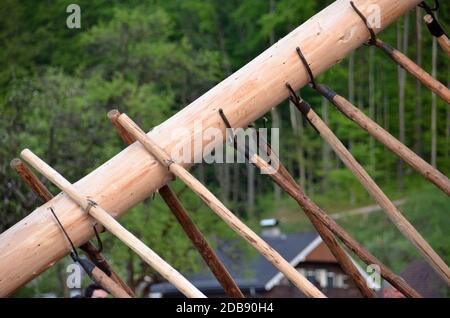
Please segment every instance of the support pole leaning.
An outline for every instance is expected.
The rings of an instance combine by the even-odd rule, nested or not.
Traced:
[[[203,235],[191,219],[171,188],[167,185],[165,185],[159,189],[159,193],[168,206],[180,225],[216,278],[222,286],[229,297],[238,298],[245,298],[239,287],[225,266],[216,254]],[[116,129],[119,135],[125,144],[129,145],[135,141],[135,138],[129,134],[126,130],[117,120],[121,113],[117,110],[111,110],[108,114],[108,118]]]
[[[151,154],[172,173],[179,178],[189,187],[218,215],[236,232],[244,238],[275,266],[301,291],[308,297],[324,298],[326,296],[321,292],[310,282],[302,275],[277,252],[240,220],[229,210],[204,186],[196,179],[184,168],[180,165],[174,162],[168,154],[162,149],[131,120],[126,114],[119,115],[119,121],[125,129],[139,141],[147,150]]]
[[[176,287],[187,297],[204,298],[204,294],[202,293],[177,271],[173,268],[153,251],[112,217],[109,213],[104,210],[93,201],[88,199],[77,191],[73,185],[68,182],[65,178],[29,150],[26,149],[21,152],[21,157],[53,183],[57,186],[91,216],[105,227],[109,232],[113,234],[127,245],[151,266]]]

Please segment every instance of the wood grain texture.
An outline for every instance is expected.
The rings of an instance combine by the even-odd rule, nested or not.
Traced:
[[[117,298],[131,298],[131,296],[118,284],[111,278],[108,276],[101,270],[97,267],[94,267],[90,275],[94,281],[104,288],[107,291],[113,296]]]
[[[18,158],[16,158],[11,161],[11,166],[26,183],[42,202],[47,202],[53,198],[52,193],[48,189],[31,170],[31,169]],[[88,241],[79,247],[86,253],[86,254],[91,261],[98,267],[105,272],[109,272],[112,280],[115,282],[132,297],[134,297],[134,293],[113,269],[112,267],[104,257],[91,242]]]
[[[379,39],[376,39],[375,46],[379,48],[389,57],[417,79],[424,85],[441,98],[448,103],[450,103],[450,90],[445,85],[441,83],[424,70],[410,59],[404,54],[396,49],[387,44]]]
[[[225,293],[230,297],[237,298],[244,298],[243,294],[225,266],[216,254],[203,235],[194,223],[181,203],[173,191],[168,185],[164,185],[158,191],[161,196],[177,220],[188,237],[203,259],[213,274],[224,289]],[[121,113],[117,110],[112,110],[108,113],[108,117],[116,129],[119,135],[125,144],[128,145],[134,142],[135,138],[127,132],[125,128],[119,123],[118,118]]]
[[[216,110],[220,107],[226,112],[233,127],[245,127],[288,97],[284,84],[289,81],[295,90],[307,84],[309,80],[297,55],[295,48],[300,45],[316,76],[327,70],[368,39],[367,30],[351,7],[348,0],[337,0],[287,35],[239,70],[227,78],[172,117],[153,129],[148,135],[168,152],[177,144],[190,144],[195,133],[193,124],[197,121],[202,124],[203,130],[212,127],[226,130]],[[81,208],[65,194],[61,193],[0,235],[0,296],[9,295],[52,265],[69,251],[58,228],[46,211],[50,205],[60,212],[59,219],[69,227],[69,234],[77,246],[83,244],[93,236],[89,219]],[[138,143],[134,143],[74,184],[75,188],[83,194],[91,197],[114,216],[118,217],[143,200],[169,181],[171,177],[166,168],[161,165]],[[374,4],[378,5],[381,11],[380,31],[418,4],[421,0],[404,0],[400,1],[384,0],[356,0],[356,4],[363,13],[368,11],[368,7]],[[179,128],[184,129],[184,133],[177,139],[170,138],[172,132]],[[192,154],[197,158],[201,157],[201,152]]]
[[[348,118],[357,124],[404,161],[434,184],[446,194],[450,196],[450,181],[447,177],[420,157],[379,125],[346,99],[333,91],[329,87],[320,84],[316,86],[316,90],[324,96],[328,98],[331,103]]]
[[[324,211],[317,212],[317,208],[313,210],[304,208],[303,200],[297,201],[300,207],[302,207],[305,213],[321,237],[328,248],[334,256],[344,272],[351,278],[364,297],[371,298],[376,297],[375,293],[368,287],[367,283],[350,258],[343,248],[338,243],[330,229],[320,221],[316,214]],[[262,136],[258,136],[259,142],[259,147],[263,147],[270,158],[270,162],[274,164],[277,168],[276,173],[267,174],[274,182],[295,199],[299,198],[297,195],[300,190],[300,187],[289,173],[285,167],[280,161],[278,157],[272,150]],[[254,164],[258,168],[262,170],[269,170],[268,163],[256,153],[251,154],[237,146],[237,143],[233,143],[236,149],[245,155],[248,154],[248,160]],[[295,195],[291,192],[292,188],[295,188]]]
[[[194,192],[220,217],[238,234],[245,239],[249,243],[281,272],[301,291],[308,297],[321,298],[325,298],[325,295],[321,292],[277,252],[252,230],[223,205],[223,203],[218,199],[200,182],[187,171],[184,167],[173,161],[169,155],[161,148],[124,113],[118,119],[121,125],[151,153],[162,164],[171,172],[182,181]]]
[[[400,212],[369,175],[366,171],[356,160],[340,141],[322,120],[312,108],[305,114],[311,124],[320,134],[327,143],[341,160],[356,177],[368,192],[377,202],[400,232],[411,242],[424,257],[425,259],[443,279],[446,283],[450,285],[450,269],[446,264],[427,242]]]
[[[379,266],[380,270],[380,275],[385,279],[393,286],[407,297],[416,298],[421,298],[420,294],[407,284],[405,280],[393,272],[385,265],[362,246],[343,228],[332,218],[311,200],[303,191],[288,172],[284,169],[283,165],[279,165],[280,168],[278,173],[271,174],[267,174],[275,182],[287,192],[301,207],[309,219],[314,218],[319,221],[337,237],[356,255],[365,263],[369,265],[375,264]],[[270,171],[271,167],[266,161],[256,154],[254,154],[249,158],[255,165],[263,171]],[[272,155],[272,159],[277,160]],[[362,283],[358,278],[358,283]],[[366,290],[364,293],[370,294]],[[314,222],[315,227],[317,222]]]
[[[56,171],[29,150],[26,149],[21,152],[21,157],[53,183],[84,209],[87,213],[104,226],[111,233],[123,242],[166,279],[170,282],[182,293],[187,297],[196,298],[204,298],[205,296],[185,278],[147,246],[118,222],[107,212],[97,204],[92,204],[87,198],[82,195],[64,178]]]

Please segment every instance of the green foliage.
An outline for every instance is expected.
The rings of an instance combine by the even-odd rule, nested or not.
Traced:
[[[195,0],[173,1],[129,1],[83,0],[77,2],[82,10],[82,29],[68,29],[65,24],[67,0],[47,2],[3,0],[0,4],[0,155],[0,233],[10,227],[41,203],[9,169],[9,161],[24,148],[29,147],[72,181],[76,181],[119,152],[124,147],[105,116],[112,107],[128,113],[144,128],[149,130],[171,116],[305,21],[333,1],[256,0],[204,1]],[[328,125],[376,180],[391,198],[410,198],[402,210],[436,250],[449,261],[448,220],[445,215],[448,198],[431,189],[415,192],[423,186],[423,179],[405,165],[404,189],[398,187],[398,159],[322,99],[312,89],[304,88],[300,93],[324,118],[328,109]],[[315,201],[328,212],[338,212],[373,202],[355,178],[326,146],[316,132],[297,113],[297,132],[292,129],[292,114],[285,102],[277,108],[281,119],[280,158]],[[363,111],[397,137],[399,133],[398,67],[379,51],[370,52],[373,48],[361,47],[352,54],[354,71],[350,73],[350,59],[346,58],[317,78],[344,96],[350,96],[350,79],[354,82],[353,102]],[[279,217],[285,231],[312,230],[311,225],[292,199],[275,194],[269,178],[256,174],[255,187],[256,199],[254,211],[249,211],[247,167],[239,164],[227,194],[222,170],[205,164],[193,172],[236,213],[256,230],[259,217]],[[157,197],[137,205],[120,221],[181,272],[194,271],[204,265],[164,203]],[[383,214],[375,213],[364,219],[354,217],[345,224],[359,240],[389,265],[397,269],[418,256]],[[431,93],[423,86],[418,94],[415,80],[407,74],[405,109],[406,144],[429,162],[431,154]],[[177,181],[172,185],[196,223],[216,248],[223,248],[223,240],[239,243],[234,233],[189,190]],[[113,237],[104,234],[107,257],[134,288],[148,276],[157,281],[160,277]],[[65,259],[21,290],[16,296],[30,296],[50,292],[64,296]],[[449,134],[450,116],[448,104],[437,98],[437,166],[443,173],[449,174]],[[423,26],[422,57],[424,70],[431,71],[431,36]],[[447,84],[450,61],[438,47],[438,80]],[[410,11],[408,55],[415,59],[416,51],[414,13]],[[382,32],[382,39],[396,46],[396,24]],[[441,3],[440,20],[447,28],[449,3]],[[370,106],[369,75],[374,81],[373,110]],[[422,115],[417,115],[417,102],[421,105]],[[299,178],[304,168],[306,179]],[[403,28],[404,17],[398,23]]]

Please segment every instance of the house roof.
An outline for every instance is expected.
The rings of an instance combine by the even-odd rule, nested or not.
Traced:
[[[244,252],[238,250],[233,251],[232,255],[225,253],[221,250],[215,250],[218,256],[242,290],[247,290],[251,289],[258,290],[266,289],[268,283],[275,282],[283,277],[275,267],[260,254],[248,255]],[[300,233],[275,236],[270,236],[260,235],[264,240],[287,260],[294,265],[302,260],[302,251],[309,251],[308,247],[317,246],[317,242],[321,242],[320,238],[316,232],[308,232],[306,233]],[[203,270],[198,273],[190,275],[186,275],[186,278],[195,286],[201,290],[210,292],[224,290],[206,266]],[[178,290],[170,283],[161,283],[151,286],[150,293],[179,294]]]

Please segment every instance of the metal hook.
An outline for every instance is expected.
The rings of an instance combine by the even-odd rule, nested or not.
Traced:
[[[312,71],[307,60],[306,59],[301,50],[300,47],[297,47],[296,50],[308,74],[312,87],[315,88],[316,86],[315,79]]]
[[[235,140],[235,136],[234,131],[229,121],[225,115],[222,108],[219,108],[219,114],[225,125],[227,129],[227,130],[231,132],[230,141],[230,143],[233,143]]]
[[[98,222],[94,222],[93,227],[94,232],[97,240],[98,245],[97,248],[98,253],[101,253],[103,249],[103,244],[96,227],[97,223]]]
[[[364,23],[370,34],[370,38],[368,42],[366,42],[370,45],[375,45],[376,43],[376,35],[373,29],[369,24],[366,17],[362,14],[362,13],[356,6],[353,1],[350,1],[351,6],[361,19]]]
[[[74,244],[70,238],[68,234],[60,221],[56,215],[52,207],[47,208],[49,209],[55,218],[58,224],[63,232],[65,236],[69,242],[71,247],[71,251],[70,255],[74,262],[77,262],[80,258],[78,254]]]
[[[440,6],[440,4],[438,0],[434,0],[434,7],[432,8],[427,5],[425,1],[422,1],[418,6],[422,8],[429,14],[433,15],[433,11],[435,12],[439,10]]]

